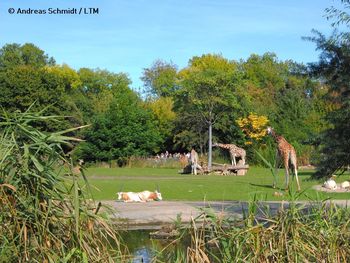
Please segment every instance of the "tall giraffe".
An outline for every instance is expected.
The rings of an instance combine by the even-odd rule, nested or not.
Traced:
[[[276,134],[272,127],[267,127],[267,133],[272,136],[277,144],[276,157],[276,173],[277,175],[277,171],[279,160],[282,159],[284,165],[285,171],[285,180],[286,190],[288,189],[289,185],[289,165],[291,164],[296,179],[298,190],[299,192],[300,190],[300,186],[298,178],[297,169],[297,159],[296,152],[293,146],[287,142],[287,140],[282,136]],[[276,182],[274,177],[274,182],[273,187],[275,188],[276,186]]]
[[[241,157],[244,166],[245,162],[246,152],[244,149],[237,146],[233,144],[227,144],[215,143],[214,142],[213,147],[219,147],[224,149],[228,149],[230,154],[231,160],[232,165],[237,165],[236,161],[236,157]]]

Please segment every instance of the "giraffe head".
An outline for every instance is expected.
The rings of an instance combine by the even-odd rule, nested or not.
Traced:
[[[214,143],[213,142],[212,147],[217,147],[218,145],[218,143]]]
[[[269,134],[269,135],[273,134],[274,131],[272,127],[268,126],[267,129],[267,134]]]

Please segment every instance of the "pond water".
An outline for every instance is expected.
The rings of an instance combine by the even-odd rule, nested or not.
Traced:
[[[121,234],[123,241],[127,246],[131,255],[134,257],[131,262],[136,263],[141,263],[151,262],[153,257],[155,256],[155,251],[160,251],[168,245],[169,245],[172,240],[154,239],[150,239],[150,233],[156,230],[128,230]],[[174,248],[175,250],[175,245]]]

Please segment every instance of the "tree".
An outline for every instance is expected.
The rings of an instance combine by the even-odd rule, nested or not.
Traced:
[[[176,118],[176,114],[173,110],[173,99],[170,97],[160,97],[160,98],[148,100],[145,104],[147,108],[151,110],[154,116],[160,135],[162,138],[163,145],[160,150],[166,150],[172,148],[173,136],[173,130],[175,125],[174,122]]]
[[[81,124],[82,119],[76,106],[68,94],[72,90],[76,89],[80,85],[80,81],[79,77],[75,71],[66,65],[61,66],[55,65],[54,59],[47,56],[44,51],[32,44],[26,44],[22,45],[16,44],[9,44],[0,49],[0,86],[2,94],[0,98],[0,106],[11,112],[18,110],[23,112],[31,105],[35,102],[33,106],[33,110],[42,110],[42,108],[49,106],[48,113],[53,115],[66,116],[72,117],[61,122],[47,122],[42,124],[46,130],[63,129],[68,128],[68,126]]]
[[[251,113],[245,118],[241,118],[237,120],[237,122],[239,126],[248,138],[249,138],[246,144],[253,144],[253,142],[257,142],[262,140],[266,135],[266,127],[268,122],[268,118],[265,116],[260,116],[256,114],[252,113]]]
[[[316,77],[320,78],[330,87],[326,99],[335,105],[335,109],[327,114],[326,118],[332,126],[324,132],[323,137],[322,158],[317,171],[314,177],[320,178],[329,176],[336,171],[344,171],[346,166],[350,165],[350,79],[350,31],[340,32],[336,31],[328,38],[319,32],[313,31],[316,36],[307,38],[317,44],[317,49],[321,51],[320,57],[317,63],[310,64],[310,68]],[[335,19],[334,25],[344,24],[347,31],[350,28],[349,15],[345,10],[350,8],[350,1],[344,0],[343,2],[344,10],[332,8],[328,10],[329,18]]]
[[[276,96],[279,90],[284,88],[286,79],[289,74],[288,67],[286,63],[278,61],[277,56],[273,53],[266,53],[261,56],[253,54],[245,61],[241,63],[243,74],[243,84],[239,89],[239,93],[242,94],[244,107],[247,110],[246,115],[250,112],[255,112],[259,114],[268,116],[275,113],[277,109],[276,104]]]
[[[131,81],[125,73],[113,73],[106,70],[96,69],[94,70],[86,68],[81,68],[78,72],[82,85],[79,88],[79,96],[75,97],[77,105],[82,109],[84,115],[85,121],[90,121],[94,115],[106,112],[108,110],[111,103],[115,95],[124,92],[128,92]]]
[[[207,125],[208,131],[208,167],[211,168],[212,156],[212,132],[213,126],[225,113],[232,112],[233,109],[239,108],[236,95],[236,87],[239,76],[236,64],[227,60],[220,55],[207,54],[200,57],[193,57],[189,62],[189,66],[179,72],[179,90],[177,94],[177,103],[183,107],[179,110],[184,113],[188,112],[192,113],[195,112],[199,113],[192,116],[193,120],[198,118]]]
[[[77,150],[77,155],[87,161],[108,161],[117,160],[119,165],[123,165],[129,156],[146,156],[158,151],[161,138],[152,114],[149,110],[145,109],[143,103],[133,91],[129,90],[115,94],[109,107],[105,112],[95,115],[93,119],[92,126],[85,134],[85,143],[81,144],[81,148]]]
[[[146,93],[150,94],[152,96],[161,97],[165,97],[172,96],[177,89],[176,82],[177,70],[177,66],[170,62],[170,63],[160,60],[156,60],[150,68],[145,68],[143,71],[143,75],[141,79],[144,83],[146,89]]]
[[[29,65],[34,67],[39,68],[43,67],[47,65],[51,66],[55,65],[55,61],[51,56],[50,59],[46,53],[42,50],[34,45],[35,44],[27,43],[22,46],[18,44],[7,44],[0,49],[0,70],[1,72],[8,69],[19,66]]]

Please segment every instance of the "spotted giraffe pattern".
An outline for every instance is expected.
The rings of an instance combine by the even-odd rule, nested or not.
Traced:
[[[213,147],[220,147],[220,148],[229,150],[232,165],[237,165],[236,160],[237,157],[239,157],[242,159],[243,165],[245,164],[246,152],[244,149],[237,146],[233,144],[227,144],[215,143],[214,142]]]
[[[274,139],[277,144],[276,159],[276,175],[277,173],[277,169],[280,159],[282,160],[285,170],[285,179],[286,191],[289,187],[289,171],[290,165],[292,166],[294,174],[296,179],[298,190],[299,192],[300,190],[300,186],[297,173],[297,157],[296,152],[293,146],[287,142],[287,141],[283,136],[276,134],[272,127],[268,127],[267,129],[267,133],[271,135]],[[276,182],[274,180],[274,187],[276,186]]]

